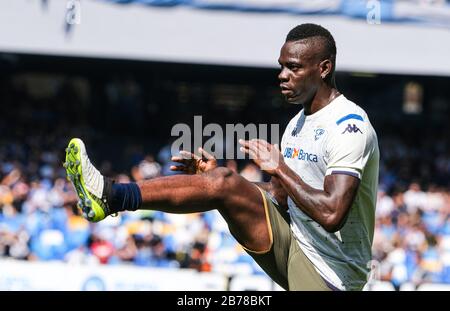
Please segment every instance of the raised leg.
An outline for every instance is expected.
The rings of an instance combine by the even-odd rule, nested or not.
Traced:
[[[261,251],[269,249],[271,243],[262,196],[256,185],[249,182],[239,175],[226,168],[217,168],[199,175],[180,175],[157,178],[135,184],[117,184],[113,185],[111,180],[103,176],[93,165],[90,161],[84,144],[81,139],[74,138],[69,143],[66,153],[66,160],[64,164],[68,177],[73,184],[79,199],[79,204],[85,218],[94,222],[100,221],[109,215],[117,212],[126,210],[147,209],[158,210],[170,213],[184,213],[203,212],[216,209],[220,212],[227,222],[231,232],[242,245],[253,251]]]
[[[262,195],[256,186],[239,175],[226,168],[221,167],[199,175],[180,175],[158,178],[138,183],[142,197],[141,209],[147,209],[158,210],[170,213],[184,213],[203,212],[216,209],[220,212],[227,222],[231,232],[240,243],[247,248],[254,251],[262,251],[270,248],[270,237],[267,224]]]

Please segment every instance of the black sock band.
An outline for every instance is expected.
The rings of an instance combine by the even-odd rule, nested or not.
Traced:
[[[136,183],[115,183],[113,182],[111,186],[111,191],[108,200],[110,211],[112,213],[120,212],[128,210],[129,211],[136,211],[141,206],[142,202],[142,198],[140,190]]]

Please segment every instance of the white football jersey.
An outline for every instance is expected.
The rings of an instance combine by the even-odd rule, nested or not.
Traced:
[[[376,196],[377,192],[379,167],[379,148],[376,134],[364,110],[341,95],[329,104],[312,115],[305,116],[303,109],[290,121],[283,135],[281,149],[286,164],[306,183],[314,188],[323,190],[325,176],[332,174],[348,174],[361,179],[357,194],[344,226],[337,233],[329,233],[322,226],[312,219],[297,206],[292,199],[288,197],[288,202],[292,231],[302,250],[313,264],[318,272],[328,283],[341,290],[361,290],[365,284],[370,271],[371,251],[374,229]]]

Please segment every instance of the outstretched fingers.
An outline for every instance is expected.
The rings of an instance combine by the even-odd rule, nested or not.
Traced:
[[[202,156],[203,157],[207,159],[208,160],[214,160],[215,162],[216,158],[213,155],[209,153],[205,150],[203,148],[199,147],[198,150]]]
[[[250,155],[252,158],[256,158],[256,156],[260,156],[265,154],[269,150],[270,150],[271,145],[266,141],[259,139],[253,139],[248,141],[244,140],[239,140],[239,143],[243,146],[239,149],[243,152]]]
[[[192,153],[184,150],[182,150],[178,156],[172,156],[171,161],[174,162],[181,164],[179,165],[171,165],[170,168],[171,171],[185,172],[189,172],[191,168],[189,167],[192,165],[192,161],[196,161],[199,157]]]

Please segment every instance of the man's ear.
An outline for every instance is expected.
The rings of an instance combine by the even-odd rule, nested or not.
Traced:
[[[319,66],[321,73],[321,77],[324,81],[331,73],[333,68],[333,63],[328,59],[326,59],[321,62],[320,62]]]

